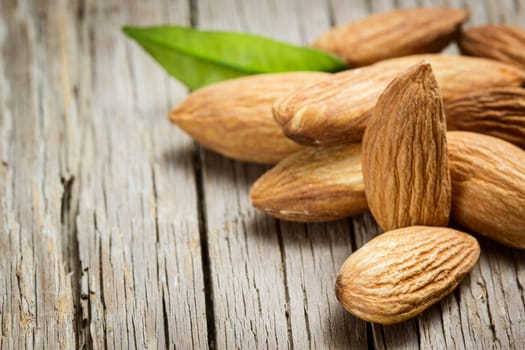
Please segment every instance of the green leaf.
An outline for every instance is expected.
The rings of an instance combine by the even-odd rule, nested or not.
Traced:
[[[335,72],[349,68],[341,60],[330,54],[310,48],[297,46],[250,34],[208,31],[201,31],[190,28],[177,26],[133,27],[126,26],[122,29],[128,36],[135,40],[165,68],[169,74],[181,81],[192,90],[219,81],[252,74],[294,71],[318,71]]]

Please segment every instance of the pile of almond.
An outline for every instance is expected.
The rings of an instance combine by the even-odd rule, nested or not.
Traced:
[[[398,10],[373,16],[329,31],[314,42],[312,46],[339,56],[355,69],[334,74],[307,72],[258,75],[217,83],[194,92],[170,115],[170,119],[205,147],[232,158],[252,162],[278,164],[253,184],[250,194],[253,205],[267,214],[283,220],[310,222],[335,220],[356,215],[369,210],[384,232],[352,254],[343,265],[335,285],[336,296],[348,311],[364,320],[385,324],[400,322],[418,314],[450,293],[477,262],[480,250],[477,240],[470,235],[447,227],[450,222],[514,248],[525,249],[525,91],[521,86],[525,83],[525,30],[504,25],[492,25],[462,30],[461,25],[468,17],[467,11],[445,8]],[[431,54],[440,51],[453,40],[457,40],[461,52],[469,56]]]

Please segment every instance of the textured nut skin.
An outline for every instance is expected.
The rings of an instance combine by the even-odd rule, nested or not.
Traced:
[[[322,148],[306,148],[284,159],[255,182],[250,192],[250,196],[253,206],[272,216],[289,221],[314,222],[335,220],[359,214],[365,211],[367,207],[361,168],[361,144],[348,144]]]
[[[498,88],[473,93],[448,101],[445,106],[445,113],[447,117],[447,128],[450,130],[460,130],[477,132],[497,137],[512,143],[522,148],[525,148],[525,89],[521,88]]]
[[[370,114],[377,101],[377,99],[387,85],[401,70],[397,67],[379,67],[372,66],[335,74],[328,78],[301,88],[288,96],[276,101],[273,110],[275,119],[282,127],[285,134],[296,142],[307,145],[330,145],[348,142],[357,142],[361,140]]]
[[[361,140],[369,118],[378,98],[384,89],[393,78],[410,67],[423,61],[430,62],[445,101],[464,95],[473,91],[505,86],[518,86],[525,82],[525,72],[513,66],[491,60],[470,57],[427,54],[404,57],[382,61],[370,66],[334,74],[324,79],[298,89],[294,92],[276,101],[273,109],[274,117],[282,127],[285,134],[297,142],[308,145],[324,145],[356,142]]]
[[[190,95],[175,109],[169,114],[169,119],[180,127],[201,144],[206,147],[228,157],[240,160],[261,163],[275,163],[298,150],[302,147],[284,136],[282,130],[275,122],[272,115],[272,106],[275,100],[301,86],[329,76],[327,73],[313,72],[299,72],[295,73],[263,74],[246,77],[217,83],[198,90]]]
[[[452,183],[452,209],[451,216],[454,221],[471,230],[506,245],[516,248],[525,249],[525,151],[505,141],[490,136],[468,132],[452,131],[447,133],[449,159]]]
[[[525,29],[507,25],[495,24],[471,28],[463,32],[458,43],[462,53],[474,56],[489,58],[515,65],[525,70]]]
[[[480,249],[476,240],[467,234],[448,228],[413,226],[384,233],[370,241],[350,256],[343,265],[337,278],[335,288],[336,296],[345,309],[356,316],[367,321],[384,324],[398,323],[417,315],[452,292],[464,277],[475,265],[479,257]]]
[[[463,10],[448,8],[415,8],[413,9],[400,9],[371,16],[355,22],[334,28],[318,38],[313,42],[312,46],[339,56],[348,63],[351,67],[364,66],[384,59],[422,53],[440,52],[458,33],[462,23],[468,18],[468,12]]]
[[[443,103],[430,64],[424,63],[411,68],[391,82],[379,99],[363,139],[363,174],[367,201],[374,218],[385,231],[413,225],[444,226],[448,224],[451,202],[451,190],[447,156],[446,129]]]

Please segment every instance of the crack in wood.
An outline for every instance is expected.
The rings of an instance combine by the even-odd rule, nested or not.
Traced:
[[[202,165],[202,150],[195,142],[193,152],[193,167],[195,179],[195,185],[197,192],[197,199],[199,222],[199,229],[200,243],[202,258],[203,275],[205,294],[205,304],[207,325],[208,343],[209,349],[215,349],[216,339],[216,334],[214,308],[214,295],[211,272],[211,261],[208,243],[208,231],[206,211]]]
[[[371,323],[367,322],[366,325],[367,346],[367,349],[370,350],[375,350],[376,348],[375,344],[374,346],[374,341],[373,336],[372,327]]]
[[[185,346],[217,348],[217,338],[234,347],[241,339],[261,346],[299,348],[305,343],[312,348],[345,332],[364,336],[348,326],[364,326],[349,315],[332,317],[342,310],[332,307],[330,293],[324,285],[321,298],[314,284],[332,272],[348,245],[353,249],[373,236],[375,228],[368,218],[354,220],[349,239],[334,236],[328,240],[317,240],[316,234],[332,234],[337,223],[308,233],[284,223],[253,217],[243,193],[252,167],[236,162],[219,169],[208,167],[203,175],[203,155],[198,147],[160,166],[157,157],[165,148],[183,145],[177,133],[165,133],[163,141],[152,142],[162,129],[149,119],[157,95],[185,97],[184,89],[172,90],[172,82],[146,95],[163,77],[146,81],[155,70],[140,60],[136,49],[121,50],[124,39],[106,30],[128,18],[127,6],[137,7],[132,21],[152,21],[166,17],[171,7],[133,1],[103,5],[81,1],[59,1],[54,4],[8,1],[0,2],[0,133],[0,202],[1,252],[5,257],[0,264],[0,348],[65,347],[83,348],[149,346],[157,339],[156,347],[174,347],[183,331],[188,334]],[[521,255],[514,253],[511,261],[504,259],[505,252],[497,248],[466,281],[465,291],[455,290],[456,299],[439,318],[423,317],[404,327],[388,328],[366,324],[365,335],[368,349],[396,347],[395,336],[403,335],[420,346],[442,344],[452,318],[459,317],[459,328],[444,344],[461,347],[523,345],[522,325],[524,297]],[[381,10],[396,6],[443,2],[398,0],[359,1],[349,6],[339,0],[298,2],[217,0],[190,0],[174,3],[175,21],[210,27],[222,25],[282,38],[306,42],[315,30],[363,13],[362,8]],[[474,25],[493,19],[515,20],[510,1],[479,4],[469,0]],[[233,176],[231,200],[237,202],[223,212],[210,214],[220,200],[207,208],[205,198],[217,184],[227,186]],[[189,193],[183,192],[174,205],[165,190],[181,183],[196,190],[195,211],[179,211]],[[117,69],[114,79],[107,78],[109,67],[121,58],[122,52],[141,63],[128,66],[134,80],[130,81]],[[266,277],[277,276],[279,265],[284,271],[274,291],[258,276],[268,268],[266,255],[271,248],[279,250]],[[114,101],[104,101],[106,94],[122,99],[132,84],[134,109],[118,104],[128,114],[124,117],[112,108]],[[122,158],[148,163],[143,173],[129,164],[132,173],[117,174],[112,166]],[[218,249],[209,225],[218,230],[223,216],[233,232],[225,228],[222,237],[232,239]],[[131,135],[128,146],[146,139],[144,153],[128,154],[119,142],[128,142],[125,135]],[[119,203],[136,194],[128,183],[130,179],[139,185],[138,205]],[[235,284],[237,269],[239,255],[243,254],[242,284]],[[118,278],[122,266],[132,267],[122,283]],[[142,252],[157,254],[142,267]],[[94,145],[84,146],[88,133]],[[237,318],[235,322],[224,322],[223,316]],[[72,299],[73,311],[62,304]],[[121,239],[119,229],[132,232]],[[56,84],[65,73],[67,83]],[[307,9],[320,12],[310,18]],[[223,273],[233,280],[219,281]],[[223,24],[226,13],[233,22]],[[135,213],[140,221],[128,222]],[[222,261],[218,254],[231,254]],[[133,294],[142,287],[146,294]],[[248,315],[235,315],[240,308]],[[514,0],[515,10],[523,7]],[[226,311],[220,301],[228,303]]]
[[[80,282],[82,273],[81,270],[81,263],[79,251],[78,236],[76,221],[79,207],[78,203],[79,197],[78,190],[78,186],[74,186],[75,182],[75,176],[71,174],[67,177],[61,176],[61,182],[63,187],[61,200],[60,219],[64,236],[63,241],[69,243],[69,247],[64,246],[62,250],[64,263],[69,267],[69,271],[65,271],[70,275],[70,281],[72,285],[73,309],[73,325],[75,329],[75,347],[78,349],[85,347],[85,333],[90,331],[85,326],[82,319],[83,315],[81,302],[82,294],[81,286]],[[78,199],[73,203],[73,198]]]
[[[279,246],[281,257],[281,266],[283,273],[283,282],[285,290],[285,314],[287,323],[288,335],[288,346],[290,350],[294,350],[293,337],[293,333],[290,312],[290,293],[288,283],[287,271],[286,258],[286,254],[284,246],[282,231],[280,225],[280,221],[275,220],[275,224],[278,236]]]
[[[189,0],[189,21],[190,26],[195,28],[198,27],[198,0]]]
[[[162,315],[163,319],[164,335],[165,344],[166,349],[170,349],[170,338],[168,315],[166,304],[166,299],[164,295],[164,292],[162,292]]]
[[[480,273],[479,276],[480,281],[481,279],[481,283],[478,281],[479,286],[481,287],[484,293],[486,300],[486,302],[484,303],[486,310],[489,322],[488,328],[490,329],[492,335],[492,339],[495,345],[497,343],[499,344],[500,342],[496,333],[493,318],[492,313],[488,304],[488,295],[487,284],[483,275],[483,273]]]
[[[66,177],[61,177],[61,182],[63,187],[62,194],[61,203],[61,207],[60,211],[61,215],[60,219],[62,225],[66,225],[66,217],[68,217],[71,210],[71,206],[72,192],[73,184],[75,179],[73,175],[68,176],[70,177],[64,178]]]

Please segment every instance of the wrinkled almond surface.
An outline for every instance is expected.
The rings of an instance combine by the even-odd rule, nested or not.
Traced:
[[[450,130],[460,130],[471,131],[486,134],[500,138],[510,142],[522,148],[525,148],[525,89],[521,88],[499,88],[472,93],[449,101],[445,106],[445,113],[447,117],[447,128]]]
[[[361,144],[349,144],[322,148],[307,148],[286,158],[256,181],[251,190],[250,197],[254,206],[270,215],[284,220],[305,222],[326,221],[340,219],[361,213],[367,209],[361,166]]]
[[[413,225],[446,226],[449,218],[451,199],[450,178],[447,159],[446,130],[443,103],[430,64],[426,63],[413,67],[395,79],[385,90],[379,99],[363,139],[363,173],[367,202],[374,217],[384,231]]]
[[[393,78],[410,67],[423,61],[430,62],[445,101],[478,90],[504,86],[518,86],[525,82],[525,72],[515,67],[492,60],[460,56],[434,55],[429,54],[403,57],[379,62],[370,66],[338,73],[312,84],[303,87],[276,101],[273,110],[276,120],[282,127],[286,135],[298,142],[309,145],[323,145],[356,142],[361,140],[369,118],[380,94]]]
[[[516,248],[525,249],[525,151],[505,141],[490,136],[468,132],[447,132],[449,156],[452,184],[452,211],[451,216],[454,221],[467,228],[499,242]]]
[[[485,57],[509,63],[525,69],[525,29],[507,25],[496,24],[489,25],[471,28],[463,32],[458,43],[462,53],[474,56]]]
[[[384,13],[373,15],[350,24],[337,27],[326,33],[315,40],[312,46],[338,55],[352,67],[367,65],[384,59],[421,53],[429,53],[441,51],[457,34],[461,25],[468,17],[468,12],[463,10],[448,8],[418,8],[414,9],[399,9]]]
[[[322,145],[339,144],[347,142],[356,142],[361,140],[370,114],[377,101],[377,99],[389,82],[400,72],[400,68],[379,67],[371,66],[335,74],[314,84],[301,88],[294,93],[277,101],[274,107],[274,116],[276,120],[282,127],[285,134],[292,139],[300,143],[308,145]]]
[[[335,285],[336,296],[347,311],[364,320],[384,324],[391,324],[404,321],[420,313],[452,292],[464,277],[475,266],[480,253],[479,245],[474,238],[464,233],[448,228],[413,226],[384,233],[373,239],[355,252],[346,260],[341,269]]]
[[[202,145],[225,156],[241,160],[262,163],[274,163],[302,148],[283,135],[281,128],[276,123],[272,115],[272,106],[275,100],[301,86],[329,76],[327,73],[313,72],[299,72],[295,73],[267,74],[250,76],[217,83],[198,90],[187,97],[180,106],[173,110],[169,116],[170,120],[179,126]]]

